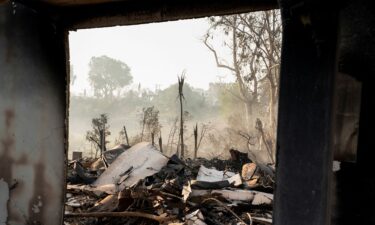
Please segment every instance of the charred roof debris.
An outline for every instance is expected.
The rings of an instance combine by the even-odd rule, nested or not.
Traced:
[[[210,160],[202,158],[182,160],[175,155],[169,157],[160,152],[155,146],[147,142],[142,142],[128,148],[117,147],[114,149],[121,154],[111,154],[112,160],[106,169],[103,163],[98,163],[103,159],[85,158],[70,161],[67,179],[67,188],[65,208],[65,224],[183,224],[193,225],[216,224],[272,224],[273,187],[274,183],[274,169],[269,165],[258,166],[248,158],[244,159],[244,153],[231,149],[231,158],[227,160],[214,158]],[[238,156],[242,156],[240,162]]]

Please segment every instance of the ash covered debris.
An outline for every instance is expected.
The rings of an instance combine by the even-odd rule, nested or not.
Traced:
[[[104,163],[100,164],[97,159],[81,159],[70,162],[65,208],[65,225],[92,224],[163,224],[176,225],[185,224],[189,225],[264,224],[272,224],[273,183],[273,168],[266,165],[259,166],[232,149],[231,156],[237,156],[241,155],[241,159],[234,157],[227,160],[198,158],[194,160],[190,159],[183,160],[174,155],[170,157],[165,156],[151,144],[143,142],[122,151],[113,157],[110,165],[106,169]]]

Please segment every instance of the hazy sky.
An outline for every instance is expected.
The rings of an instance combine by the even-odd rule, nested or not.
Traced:
[[[148,88],[154,91],[156,84],[163,88],[177,82],[177,76],[184,70],[186,70],[187,77],[186,81],[195,87],[207,89],[210,82],[213,82],[221,80],[232,81],[233,77],[230,72],[224,69],[217,68],[213,55],[206,47],[203,43],[202,39],[209,26],[207,19],[196,19],[194,20],[184,20],[180,21],[129,26],[120,26],[107,28],[87,29],[69,33],[70,55],[70,61],[73,66],[75,75],[77,75],[77,79],[71,91],[77,94],[82,93],[85,88],[89,92],[88,73],[89,69],[88,65],[91,57],[105,55],[125,62],[131,69],[135,87],[140,82],[143,88]],[[214,44],[220,48],[222,41],[218,39]],[[223,58],[230,59],[228,53],[222,52]]]

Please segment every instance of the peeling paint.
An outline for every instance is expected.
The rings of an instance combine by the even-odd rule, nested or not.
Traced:
[[[4,181],[2,177],[0,180],[0,225],[6,225],[7,223],[8,211],[7,206],[9,198],[9,188],[7,182]]]

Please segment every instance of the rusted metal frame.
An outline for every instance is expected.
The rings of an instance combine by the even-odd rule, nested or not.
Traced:
[[[332,142],[334,78],[336,70],[337,14],[334,7],[317,1],[311,6],[302,1],[280,0],[283,24],[283,39],[281,67],[277,146],[277,168],[274,210],[274,225],[318,225],[329,224],[330,218],[330,197],[329,193],[331,181],[330,173],[332,166]]]

